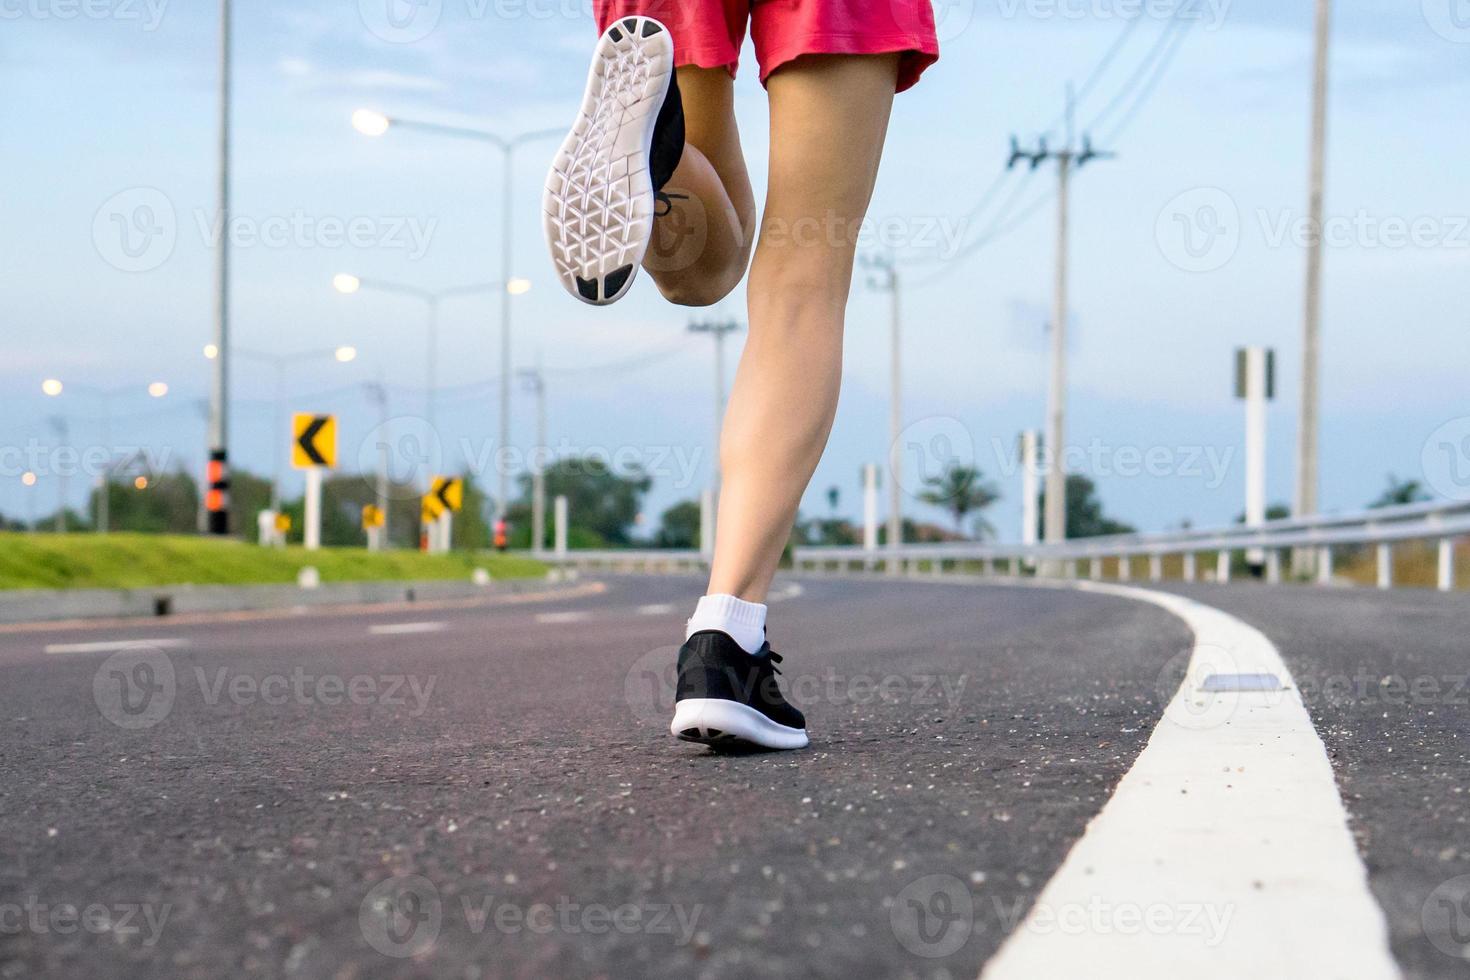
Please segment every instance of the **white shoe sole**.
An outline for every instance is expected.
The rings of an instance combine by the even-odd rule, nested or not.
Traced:
[[[775,722],[748,705],[725,699],[692,698],[677,701],[670,731],[681,740],[697,742],[717,747],[731,747],[743,742],[770,749],[799,749],[809,745],[805,730],[788,727]]]
[[[607,305],[627,294],[651,240],[655,206],[649,159],[656,121],[669,87],[675,62],[671,33],[652,17],[626,17],[609,27],[597,44],[579,117],[558,151],[545,184],[542,223],[558,277],[570,294],[592,305]]]

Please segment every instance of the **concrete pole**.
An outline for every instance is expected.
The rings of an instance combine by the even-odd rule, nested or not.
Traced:
[[[1272,394],[1270,387],[1272,353],[1263,347],[1245,347],[1237,352],[1237,369],[1241,375],[1236,384],[1245,402],[1245,522],[1248,527],[1259,527],[1264,523],[1266,511],[1267,403]],[[1265,549],[1254,547],[1247,550],[1247,563],[1259,568],[1266,560]]]
[[[55,532],[63,535],[67,530],[66,514],[67,510],[67,496],[68,482],[64,467],[57,467],[58,491],[58,508],[55,520]],[[56,416],[51,419],[51,426],[58,436],[59,449],[69,449],[69,425],[65,418]]]
[[[96,533],[103,534],[108,533],[110,522],[110,494],[111,478],[114,462],[112,446],[112,408],[110,395],[103,393],[102,398],[103,415],[102,420],[102,445],[107,454],[99,482],[99,493],[96,511]]]
[[[1318,507],[1320,320],[1320,298],[1322,267],[1321,230],[1324,210],[1325,156],[1331,0],[1316,0],[1315,39],[1308,197],[1308,226],[1317,231],[1308,243],[1303,327],[1302,372],[1297,450],[1297,482],[1293,517],[1303,517],[1316,514]],[[1293,555],[1293,568],[1300,573],[1310,573],[1314,554],[1309,548],[1298,548]]]
[[[564,495],[558,495],[554,501],[554,542],[555,554],[559,560],[565,560],[568,549],[568,498]]]
[[[1066,477],[1063,465],[1066,433],[1066,355],[1068,307],[1068,281],[1069,187],[1072,161],[1071,144],[1071,98],[1068,94],[1068,150],[1057,154],[1059,184],[1054,301],[1051,327],[1050,374],[1047,398],[1047,425],[1046,440],[1050,461],[1046,476],[1046,500],[1044,538],[1047,544],[1061,543],[1066,537]]]
[[[900,285],[897,270],[892,261],[888,259],[886,267],[890,301],[891,334],[890,341],[890,435],[887,537],[890,550],[902,547],[902,495],[901,480],[903,448],[900,444],[903,422],[902,397],[902,365]],[[896,574],[899,570],[897,560],[889,560],[888,571]]]
[[[1036,546],[1039,531],[1038,526],[1039,432],[1029,429],[1022,432],[1020,440],[1021,470],[1021,528],[1020,539],[1022,544],[1029,547]]]
[[[389,494],[390,464],[390,449],[391,441],[389,429],[390,423],[387,389],[383,374],[380,369],[378,381],[368,387],[380,409],[380,428],[376,493],[378,505],[382,511],[383,525],[377,530],[375,550],[385,550],[389,541],[391,521]]]
[[[512,308],[509,285],[511,281],[514,149],[513,144],[501,144],[503,167],[502,204],[501,283],[501,341],[500,396],[498,486],[495,514],[497,520],[503,520],[506,515],[510,490],[509,449],[511,426],[511,399],[512,367],[511,324]]]
[[[306,470],[306,488],[304,512],[304,542],[306,550],[311,551],[319,550],[321,545],[322,470],[319,466]]]
[[[864,516],[863,533],[863,549],[871,555],[876,552],[878,547],[878,488],[879,470],[876,464],[864,464],[863,469],[863,512]]]
[[[209,533],[220,536],[229,534],[229,472],[228,465],[230,333],[229,322],[230,280],[230,237],[231,73],[232,23],[231,0],[220,0],[220,47],[218,177],[218,219],[224,232],[216,246],[216,310],[214,344],[218,355],[214,358],[208,439],[210,450],[208,473]]]
[[[699,546],[701,555],[707,559],[712,558],[714,551],[715,530],[716,526],[714,493],[712,489],[707,487],[702,490],[700,496],[700,521]]]

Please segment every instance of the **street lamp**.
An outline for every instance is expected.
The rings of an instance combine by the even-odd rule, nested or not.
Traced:
[[[395,127],[490,144],[502,155],[501,282],[508,285],[502,293],[501,312],[501,339],[499,440],[502,453],[509,446],[512,378],[511,351],[511,315],[510,296],[525,293],[529,283],[512,275],[513,160],[516,149],[529,142],[561,135],[565,130],[553,129],[523,132],[507,138],[493,132],[470,127],[450,126],[390,116],[374,110],[364,108],[356,111],[352,118],[354,129],[367,136],[379,138]],[[496,504],[496,518],[504,519],[509,493],[509,467],[503,463],[498,468],[499,481]]]
[[[71,385],[72,390],[90,394],[99,400],[103,409],[101,421],[102,431],[102,446],[107,454],[99,480],[98,498],[96,508],[96,533],[105,534],[109,531],[110,517],[109,500],[112,470],[114,465],[112,446],[112,403],[115,398],[134,392],[136,388],[132,385],[111,389],[103,389],[87,386]],[[43,394],[53,398],[60,397],[69,387],[57,378],[50,378],[43,381],[41,387]],[[155,381],[146,385],[146,392],[150,398],[161,399],[169,393],[168,383]]]
[[[447,299],[459,296],[494,292],[523,293],[529,289],[530,283],[524,279],[473,284],[437,290],[427,290],[412,285],[373,279],[365,279],[349,273],[339,273],[333,277],[332,286],[342,295],[353,295],[365,290],[410,297],[425,304],[427,317],[426,421],[431,432],[438,433],[435,427],[439,320],[441,304]]]

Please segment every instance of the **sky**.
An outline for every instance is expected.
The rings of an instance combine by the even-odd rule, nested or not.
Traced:
[[[1003,541],[1017,537],[1021,502],[1013,449],[1019,431],[1042,426],[1055,246],[1055,166],[1004,171],[1010,136],[1059,144],[1066,83],[1078,86],[1077,129],[1112,156],[1085,165],[1072,182],[1068,443],[1113,515],[1145,529],[1229,523],[1243,510],[1242,407],[1233,397],[1233,349],[1259,343],[1277,350],[1278,398],[1269,411],[1269,498],[1292,498],[1302,310],[1312,27],[1309,2],[1202,0],[1177,16],[1173,0],[947,0],[937,6],[943,57],[895,107],[864,254],[890,253],[900,266],[906,506],[916,517],[946,519],[914,498],[920,479],[951,460],[977,464],[1003,493],[989,517]],[[402,296],[331,289],[339,271],[430,290],[488,282],[500,277],[502,157],[486,144],[402,130],[369,140],[349,126],[356,108],[509,134],[567,126],[580,98],[595,30],[584,0],[259,0],[235,5],[234,340],[232,451],[235,465],[269,475],[283,433],[274,429],[276,370],[256,353],[297,356],[285,373],[289,410],[339,413],[345,467],[368,461],[378,412],[362,385],[383,378],[395,419],[425,414],[425,308]],[[216,5],[160,0],[0,0],[0,512],[16,517],[53,511],[59,490],[56,417],[65,418],[72,446],[146,447],[161,464],[201,468],[213,311],[218,23]],[[1466,386],[1470,242],[1463,174],[1470,149],[1470,23],[1457,0],[1338,2],[1332,32],[1322,363],[1322,508],[1355,509],[1379,493],[1389,473],[1424,480],[1442,496],[1470,492],[1434,454],[1470,433]],[[714,424],[712,342],[687,330],[694,318],[744,318],[744,287],[710,311],[666,305],[646,277],[615,307],[587,308],[560,290],[541,239],[538,200],[554,140],[529,144],[513,159],[512,272],[533,286],[512,302],[513,367],[545,369],[551,447],[639,462],[654,475],[646,523],[707,480]],[[859,270],[849,308],[843,396],[830,445],[802,507],[807,516],[828,514],[827,488],[838,487],[840,514],[860,513],[860,467],[888,455],[888,303]],[[469,294],[443,304],[437,421],[442,465],[487,460],[498,424],[500,308],[495,294]],[[767,110],[748,44],[736,86],[738,118],[758,199],[766,186]],[[511,441],[523,451],[534,443],[534,400],[516,386]],[[346,344],[360,352],[348,365],[313,353]],[[64,380],[61,398],[42,395],[42,379]],[[86,478],[72,477],[67,492],[80,505]],[[170,385],[163,400],[145,393],[154,380]]]

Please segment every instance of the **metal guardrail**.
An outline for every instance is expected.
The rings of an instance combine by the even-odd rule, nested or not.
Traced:
[[[663,572],[695,571],[707,567],[708,561],[700,551],[692,549],[605,549],[601,550],[569,550],[562,552],[547,551],[533,554],[535,558],[558,566],[582,569],[603,569],[615,571],[640,571]]]
[[[906,545],[867,550],[857,546],[797,548],[793,555],[798,570],[874,568],[881,564],[890,571],[917,571],[927,562],[931,571],[943,573],[950,563],[980,563],[985,570],[994,574],[996,562],[1008,562],[1011,574],[1020,575],[1023,565],[1047,576],[1076,577],[1081,563],[1088,563],[1088,578],[1101,579],[1104,560],[1117,560],[1120,579],[1128,579],[1131,557],[1148,557],[1150,581],[1162,580],[1162,558],[1182,555],[1185,581],[1198,579],[1198,555],[1203,552],[1216,554],[1216,581],[1229,581],[1233,555],[1241,550],[1264,554],[1267,581],[1274,583],[1282,579],[1282,552],[1301,549],[1312,552],[1319,583],[1332,580],[1334,548],[1376,545],[1377,586],[1386,589],[1393,585],[1393,544],[1421,539],[1438,543],[1437,586],[1443,592],[1455,586],[1453,539],[1470,535],[1470,501],[1437,501],[1355,512],[1271,521],[1258,525],[1077,539],[1059,544],[1003,545],[963,542]]]

